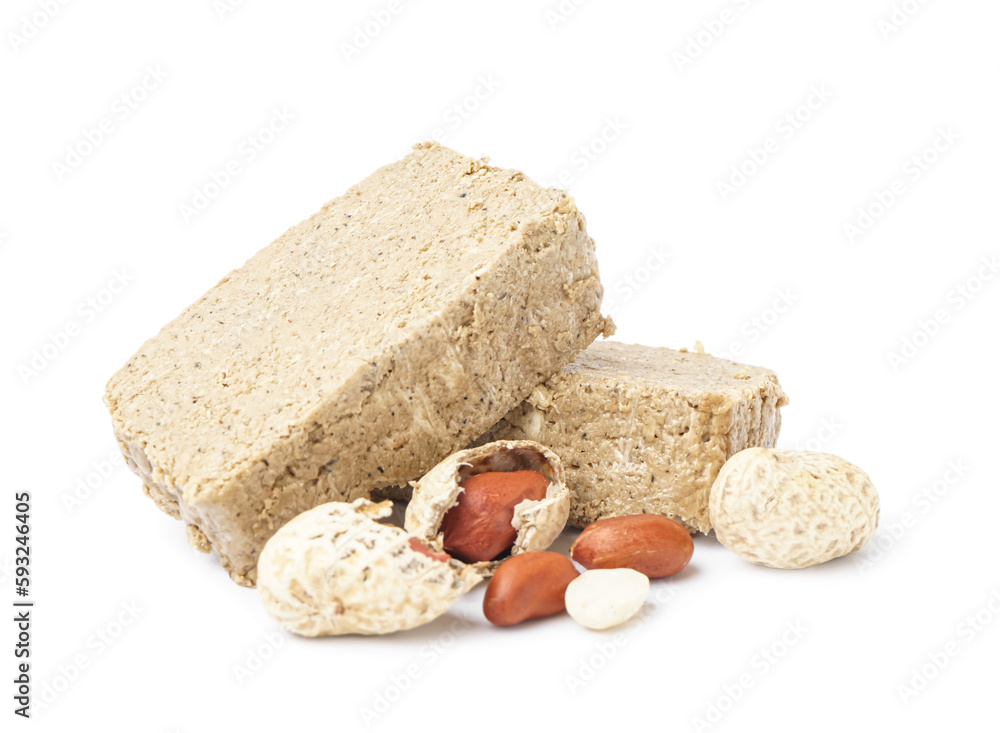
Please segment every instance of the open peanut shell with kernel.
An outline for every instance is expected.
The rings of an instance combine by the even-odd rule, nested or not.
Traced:
[[[363,498],[350,503],[334,502],[322,504],[295,517],[267,541],[258,561],[257,588],[267,612],[288,630],[303,636],[354,634],[383,634],[410,629],[428,623],[446,612],[463,595],[484,578],[480,572],[445,555],[435,555],[400,528],[380,521],[392,515],[392,504],[388,501],[376,504]]]
[[[570,492],[565,483],[563,467],[558,456],[546,447],[531,441],[499,441],[458,452],[444,460],[413,485],[412,497],[406,509],[404,524],[406,531],[435,551],[450,552],[488,577],[504,559],[518,553],[546,550],[563,530],[569,516]],[[506,528],[506,518],[499,520],[503,530],[509,533],[512,527],[514,536],[509,544],[502,541],[500,552],[488,559],[456,553],[449,545],[449,536],[457,515],[448,516],[451,509],[462,509],[462,522],[467,515],[460,503],[467,488],[476,482],[463,485],[473,477],[503,479],[503,476],[481,476],[485,474],[513,474],[512,480],[532,479],[525,471],[540,474],[549,485],[540,487],[537,499],[525,498],[512,507],[510,528]],[[469,525],[453,531],[463,533],[466,543],[487,545],[495,542],[498,527],[495,518],[511,510],[510,501],[496,499],[497,506],[491,506],[492,496],[477,494],[476,507],[468,510],[479,514],[470,518]],[[494,521],[476,521],[493,516]]]

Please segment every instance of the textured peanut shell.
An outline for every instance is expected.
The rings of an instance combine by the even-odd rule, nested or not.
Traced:
[[[494,471],[530,470],[539,472],[551,482],[542,501],[525,500],[516,506],[512,523],[518,533],[510,554],[547,549],[563,530],[569,515],[570,493],[565,484],[562,463],[557,455],[542,445],[529,441],[499,441],[456,453],[444,460],[413,485],[412,497],[407,507],[404,525],[407,531],[436,550],[443,550],[443,539],[440,529],[445,513],[458,502],[462,482],[474,475]],[[472,565],[487,576],[492,574],[503,558]]]
[[[409,546],[410,536],[400,528],[376,522],[392,513],[391,502],[373,503],[362,498],[351,503],[331,502],[306,511],[286,524],[266,542],[258,563],[258,592],[269,614],[289,630],[304,636],[355,634],[384,634],[413,628],[429,622],[446,612],[456,601],[483,578],[476,570],[455,560],[446,563],[417,552]]]
[[[835,455],[813,452],[751,448],[738,453],[726,462],[715,481],[710,494],[709,513],[718,539],[724,546],[751,562],[775,568],[793,569],[809,567],[857,551],[867,543],[877,527],[879,515],[878,495],[869,477],[858,467]]]

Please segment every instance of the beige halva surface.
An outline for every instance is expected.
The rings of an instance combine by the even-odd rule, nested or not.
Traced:
[[[661,514],[679,519],[690,529],[708,533],[711,528],[708,509],[710,488],[727,458],[748,447],[773,447],[780,429],[780,407],[788,403],[775,375],[771,370],[739,364],[706,354],[602,341],[593,344],[572,363],[535,390],[530,396],[476,443],[498,440],[534,440],[550,448],[561,457],[572,494],[569,523],[581,527],[602,518],[640,513]]]
[[[159,508],[187,523],[189,541],[203,551],[215,550],[235,582],[253,585],[258,555],[266,540],[289,519],[318,504],[366,497],[372,489],[406,485],[489,428],[611,326],[600,314],[602,292],[594,250],[582,216],[565,192],[542,189],[517,171],[493,168],[433,144],[423,144],[401,161],[383,168],[287,232],[225,278],[145,344],[109,382],[105,398],[123,454]]]

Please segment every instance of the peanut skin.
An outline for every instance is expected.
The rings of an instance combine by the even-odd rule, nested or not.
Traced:
[[[572,559],[589,569],[631,568],[652,578],[667,577],[680,572],[689,562],[693,554],[693,540],[685,528],[674,520],[659,515],[639,514],[603,519],[595,522],[584,529],[572,545],[570,552]]]
[[[471,476],[461,484],[463,490],[458,499],[458,503],[445,514],[441,526],[444,550],[467,564],[493,560],[512,546],[517,534],[512,524],[515,507],[525,500],[542,500],[550,483],[546,477],[536,471],[513,471],[509,472],[488,472]]]
[[[433,559],[435,559],[446,563],[450,561],[451,557],[444,553],[438,553],[433,551],[424,544],[416,537],[411,537],[409,540],[409,545],[411,549]]]
[[[500,626],[511,626],[527,620],[556,614],[565,610],[565,594],[567,586],[580,574],[567,556],[558,553],[545,551],[541,552],[527,552],[510,557],[499,566],[486,589],[483,605],[484,614],[491,623]]]

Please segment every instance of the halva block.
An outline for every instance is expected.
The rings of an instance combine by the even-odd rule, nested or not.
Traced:
[[[773,371],[744,365],[700,353],[602,341],[593,344],[573,362],[536,389],[529,398],[493,427],[481,440],[534,440],[548,447],[562,459],[571,496],[569,524],[582,527],[602,518],[644,513],[659,514],[678,519],[690,529],[707,533],[711,528],[708,509],[710,488],[727,458],[746,448],[774,446],[780,429],[780,408],[788,402]]]
[[[407,485],[493,425],[612,324],[600,315],[602,292],[593,244],[573,200],[562,191],[541,188],[518,171],[498,169],[430,142],[417,146],[409,156],[380,170],[290,230],[226,277],[148,341],[108,383],[105,398],[123,454],[159,508],[187,523],[189,542],[203,551],[214,550],[235,582],[253,585],[258,554],[267,539],[292,517],[321,503],[365,498],[375,489]]]

